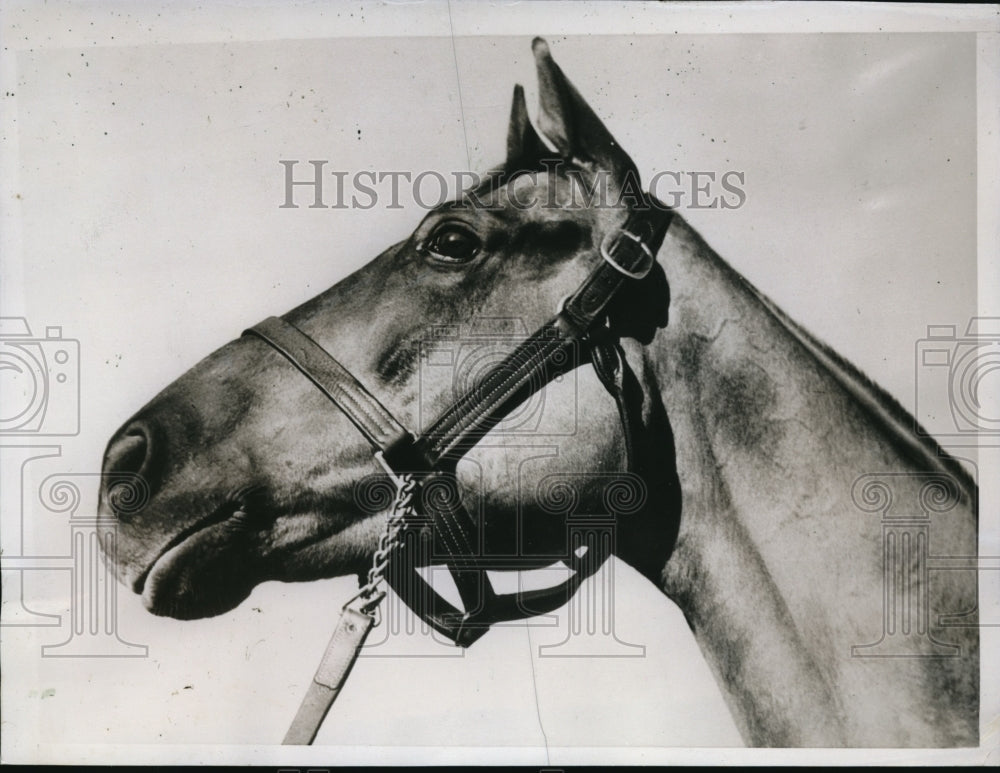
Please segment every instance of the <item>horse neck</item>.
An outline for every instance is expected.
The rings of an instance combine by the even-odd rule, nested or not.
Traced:
[[[958,464],[913,434],[911,419],[857,372],[805,333],[708,248],[687,224],[677,218],[660,253],[671,288],[670,323],[648,350],[674,434],[684,510],[676,547],[663,572],[663,589],[683,610],[747,740],[755,744],[809,745],[935,745],[967,740],[977,733],[978,638],[970,627],[941,631],[932,617],[929,634],[908,643],[918,658],[852,658],[852,647],[877,641],[883,629],[883,517],[891,506],[875,511],[857,496],[866,481],[884,483],[897,510],[919,511],[929,482],[950,481],[952,498],[946,512],[928,520],[932,554],[974,557],[976,548],[975,487]],[[975,582],[967,577],[928,577],[924,566],[909,567],[909,580],[937,612],[966,613],[975,608]],[[933,637],[962,647],[963,658],[935,659]]]

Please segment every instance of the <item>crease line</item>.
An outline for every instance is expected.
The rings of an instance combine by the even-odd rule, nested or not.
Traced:
[[[458,96],[467,161],[467,168],[471,170],[471,157],[467,133],[462,94],[461,80],[457,58],[457,52],[452,14],[451,0],[447,3],[452,45],[458,91]]]
[[[529,646],[529,661],[531,665],[532,686],[535,700],[536,714],[538,725],[544,741],[546,754],[546,766],[551,764],[549,748],[549,740],[545,731],[541,716],[537,685],[534,655],[534,649],[531,634],[531,628],[530,624],[526,624],[525,629]]]

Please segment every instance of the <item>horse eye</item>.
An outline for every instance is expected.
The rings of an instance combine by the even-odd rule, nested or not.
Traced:
[[[435,230],[425,243],[423,247],[437,259],[444,262],[453,263],[463,263],[472,259],[479,251],[482,245],[478,236],[466,226],[452,222],[444,224]]]

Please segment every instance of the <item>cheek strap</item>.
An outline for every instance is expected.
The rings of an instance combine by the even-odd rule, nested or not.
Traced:
[[[570,545],[560,560],[573,572],[567,580],[551,588],[498,595],[488,578],[488,568],[518,569],[509,556],[499,561],[484,554],[481,526],[462,504],[455,472],[458,461],[522,402],[558,377],[589,361],[617,405],[623,428],[627,472],[635,467],[636,437],[642,429],[641,398],[629,399],[628,383],[636,383],[617,340],[624,329],[647,341],[666,318],[665,276],[655,260],[671,218],[671,211],[651,199],[642,207],[631,210],[624,224],[603,237],[598,265],[549,321],[480,378],[423,433],[414,437],[363,384],[310,336],[282,318],[272,317],[243,332],[266,343],[293,365],[347,416],[374,450],[376,458],[396,485],[397,496],[365,587],[345,606],[330,645],[285,742],[310,744],[375,620],[373,613],[384,595],[377,589],[382,579],[427,623],[460,646],[470,646],[495,623],[545,614],[567,603],[585,579],[594,573],[610,555],[611,545],[605,541],[580,552]],[[455,607],[432,588],[417,571],[419,566],[445,563],[458,590],[463,608]]]

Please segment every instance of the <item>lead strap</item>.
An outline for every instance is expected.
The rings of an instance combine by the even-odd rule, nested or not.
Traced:
[[[366,584],[343,607],[336,627],[320,663],[288,731],[282,745],[311,745],[328,712],[338,695],[376,620],[374,613],[386,594],[377,588],[382,581],[392,552],[398,547],[398,535],[404,516],[413,512],[412,501],[416,483],[411,475],[396,476],[390,471],[397,489],[394,503],[388,515]]]
[[[283,741],[283,745],[308,745],[312,743],[326,715],[341,689],[375,621],[372,615],[346,606],[342,612],[336,628],[328,644],[324,655],[301,704]]]

